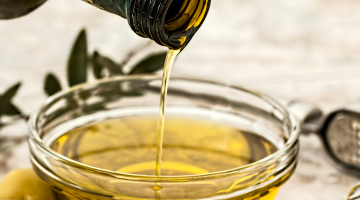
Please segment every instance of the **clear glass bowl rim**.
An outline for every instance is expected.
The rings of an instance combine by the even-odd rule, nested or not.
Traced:
[[[127,180],[153,182],[179,182],[186,181],[186,182],[220,178],[226,177],[247,172],[254,171],[275,161],[288,154],[297,147],[297,143],[300,133],[298,121],[288,112],[286,107],[281,104],[271,97],[258,91],[247,89],[243,87],[209,79],[205,79],[197,77],[183,76],[176,75],[171,77],[171,79],[177,79],[189,81],[193,81],[216,85],[224,87],[228,87],[248,93],[264,100],[273,106],[284,111],[285,117],[287,117],[290,124],[290,134],[288,139],[283,147],[279,149],[274,153],[262,159],[247,165],[227,170],[203,174],[195,175],[167,176],[142,175],[117,172],[103,169],[84,164],[81,163],[68,158],[56,152],[42,142],[42,139],[38,136],[41,134],[37,131],[36,126],[38,120],[39,114],[46,110],[46,106],[61,97],[75,91],[88,86],[94,86],[108,82],[136,81],[137,80],[162,80],[162,75],[131,75],[129,76],[122,76],[106,78],[92,82],[77,85],[62,91],[48,98],[38,111],[30,117],[28,124],[30,130],[29,137],[29,142],[33,141],[36,147],[52,159],[59,161],[69,166],[77,168],[81,170],[88,171],[115,178]]]

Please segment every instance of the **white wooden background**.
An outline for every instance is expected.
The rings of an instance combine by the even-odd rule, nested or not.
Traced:
[[[212,6],[207,20],[191,43],[176,62],[173,73],[210,77],[231,83],[235,83],[287,98],[301,98],[317,104],[326,111],[334,109],[360,96],[360,0],[354,0],[271,0],[212,0]],[[97,49],[103,54],[120,62],[128,51],[144,44],[148,40],[137,37],[130,29],[125,20],[92,7],[78,0],[51,0],[34,13],[22,18],[6,21],[0,21],[0,93],[15,82],[22,81],[23,85],[15,101],[26,113],[34,113],[46,98],[42,90],[44,77],[47,72],[55,72],[65,83],[65,65],[72,42],[81,28],[87,28],[90,51]],[[351,188],[359,179],[339,172],[327,162],[322,146],[316,136],[301,136],[301,150],[298,168],[292,177],[281,190],[277,200],[344,200]],[[12,156],[0,164],[0,179],[11,169],[29,167],[27,146],[25,142],[17,148]],[[24,123],[2,130],[5,135],[26,134],[27,130]],[[154,45],[153,49],[163,49]]]

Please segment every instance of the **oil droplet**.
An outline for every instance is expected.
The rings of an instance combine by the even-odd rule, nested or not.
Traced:
[[[159,191],[163,188],[161,186],[157,185],[156,185],[151,188],[155,191]]]

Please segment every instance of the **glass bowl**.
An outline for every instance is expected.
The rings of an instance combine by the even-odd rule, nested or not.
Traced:
[[[237,86],[204,79],[177,76],[171,77],[166,108],[166,114],[193,116],[231,123],[243,129],[249,130],[268,140],[278,148],[276,152],[262,159],[247,165],[223,171],[194,175],[172,176],[157,176],[130,174],[111,171],[90,166],[77,162],[57,153],[49,147],[52,141],[67,131],[95,122],[123,116],[157,114],[159,107],[159,95],[162,76],[140,76],[118,77],[106,79],[93,83],[80,85],[50,97],[38,112],[29,122],[30,130],[29,142],[31,153],[31,161],[35,170],[40,177],[51,185],[60,199],[254,199],[269,200],[274,199],[279,187],[291,176],[297,164],[299,128],[298,123],[281,104],[264,94]],[[159,188],[160,192],[154,192],[154,188]]]

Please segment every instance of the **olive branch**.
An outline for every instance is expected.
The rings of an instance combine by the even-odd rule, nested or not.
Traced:
[[[124,76],[138,74],[151,74],[163,68],[166,56],[166,52],[162,52],[149,55],[142,59],[134,65],[133,65],[128,73],[125,73],[124,66],[130,61],[132,57],[136,55],[140,49],[135,49],[129,52],[126,57],[122,62],[118,63],[107,57],[102,55],[97,51],[95,51],[90,55],[88,54],[87,35],[85,30],[81,30],[73,44],[67,64],[67,78],[68,86],[70,87],[87,82],[91,70],[95,79],[100,79],[115,76]],[[0,166],[6,167],[7,165],[4,158],[11,156],[14,148],[26,140],[27,136],[1,136],[1,130],[5,127],[21,120],[28,121],[29,115],[25,114],[13,101],[22,83],[18,82],[9,88],[2,94],[0,94]],[[52,73],[48,73],[45,78],[44,82],[43,91],[49,96],[61,91],[64,88],[58,78]],[[134,91],[127,92],[118,90],[122,96],[141,95],[141,93]],[[84,93],[82,96],[84,100],[88,98],[89,94]],[[76,104],[74,100],[69,103]],[[149,44],[148,42],[145,46]]]
[[[93,76],[98,79],[115,76],[124,76],[138,74],[150,74],[162,69],[166,56],[166,52],[155,53],[147,56],[131,67],[131,70],[125,74],[124,67],[129,61],[136,54],[139,48],[129,52],[126,57],[122,62],[118,63],[107,57],[102,55],[96,50],[90,55],[88,53],[87,37],[86,30],[81,30],[77,36],[70,53],[67,64],[67,78],[68,86],[71,87],[88,81],[89,72],[92,71]],[[28,120],[29,116],[23,113],[19,107],[13,103],[13,100],[21,86],[21,82],[19,82],[9,88],[2,94],[0,94],[0,129],[17,121],[18,120]],[[45,78],[43,90],[49,96],[53,95],[64,88],[58,78],[52,73],[48,73]]]

